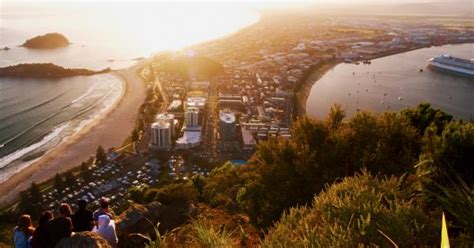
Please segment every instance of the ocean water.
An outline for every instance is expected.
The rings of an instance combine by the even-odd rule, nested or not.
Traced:
[[[253,9],[232,4],[152,3],[71,3],[23,2],[7,1],[0,3],[0,48],[8,46],[11,50],[0,52],[0,67],[24,63],[53,63],[66,67],[101,69],[108,67],[119,69],[128,67],[136,63],[136,58],[145,57],[164,50],[177,50],[189,45],[227,35],[258,20],[258,13]],[[10,78],[0,78],[0,183],[5,181],[12,175],[26,167],[86,125],[116,102],[122,91],[122,85],[119,79],[110,74],[73,77],[58,79]],[[26,39],[50,32],[61,32],[73,43],[69,47],[49,50],[35,50],[19,47]]]
[[[388,110],[397,111],[404,108],[413,107],[423,102],[429,103],[433,106],[441,109],[459,119],[474,120],[474,79],[450,74],[434,70],[428,67],[427,59],[443,54],[448,54],[469,59],[474,58],[474,44],[460,44],[426,48],[412,51],[372,60],[372,64],[339,64],[329,71],[312,86],[306,105],[306,111],[309,116],[320,118],[325,118],[329,112],[332,105],[336,103],[341,104],[349,117],[354,115],[359,110],[366,110],[374,112],[382,112]]]
[[[119,80],[110,74],[102,74],[104,75],[84,76],[51,80],[52,79],[32,79],[0,78],[0,183],[10,176],[43,155],[49,150],[61,143],[64,139],[78,131],[87,123],[91,121],[110,106],[121,94],[122,86]]]

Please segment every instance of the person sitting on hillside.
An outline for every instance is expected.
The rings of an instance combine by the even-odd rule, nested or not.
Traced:
[[[105,214],[104,215],[100,215],[98,218],[98,227],[95,227],[93,231],[97,233],[106,240],[107,240],[109,244],[113,247],[116,247],[118,242],[118,238],[116,234],[115,225],[115,224],[114,220],[111,220],[109,216]]]
[[[93,215],[92,211],[91,211],[86,208],[87,206],[87,201],[86,201],[82,199],[77,202],[79,209],[73,214],[72,218],[73,226],[73,232],[91,231],[93,227]]]
[[[102,197],[100,200],[100,208],[96,210],[93,214],[94,221],[97,223],[98,221],[98,217],[101,215],[107,215],[111,218],[109,219],[114,219],[115,215],[115,214],[112,209],[109,208],[109,202],[107,198]]]
[[[50,221],[46,226],[46,231],[48,240],[48,244],[45,248],[51,247],[55,247],[56,245],[61,239],[66,238],[71,236],[73,227],[71,217],[70,219],[71,213],[71,207],[67,203],[62,203],[59,208],[59,216]]]
[[[28,215],[21,215],[19,219],[18,223],[14,230],[13,235],[13,239],[14,247],[17,248],[31,248],[30,241],[31,236],[33,235],[34,229],[32,225],[31,217]]]
[[[51,211],[44,211],[40,216],[38,224],[33,234],[33,236],[31,240],[31,247],[34,248],[39,248],[46,247],[48,244],[47,234],[46,231],[46,225],[53,219],[53,215]]]

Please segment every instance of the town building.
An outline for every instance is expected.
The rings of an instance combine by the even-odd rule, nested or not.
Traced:
[[[188,97],[186,101],[186,109],[191,108],[197,108],[201,110],[205,107],[206,102],[206,98],[202,97],[194,96],[192,97]]]
[[[199,126],[199,110],[196,108],[189,108],[185,113],[185,125],[188,126]]]
[[[182,101],[180,100],[173,100],[168,107],[167,111],[168,110],[170,112],[177,112],[182,111]]]
[[[151,139],[149,147],[152,149],[162,150],[166,150],[170,149],[172,145],[171,140],[171,133],[170,122],[161,121],[160,122],[156,122],[151,125]]]
[[[176,149],[191,149],[199,146],[201,143],[202,130],[200,126],[188,126],[184,129],[183,136],[179,138],[176,142]]]
[[[221,140],[226,141],[231,141],[235,139],[236,133],[236,120],[235,113],[228,110],[224,110],[219,112],[219,118],[220,136]]]
[[[175,130],[175,116],[172,114],[164,113],[160,113],[162,114],[158,114],[155,119],[156,122],[166,122],[170,124],[170,126],[171,136],[173,137],[176,135]]]
[[[256,145],[256,141],[253,136],[251,132],[249,131],[244,127],[242,127],[241,130],[242,134],[242,138],[243,150],[251,151],[255,149]]]

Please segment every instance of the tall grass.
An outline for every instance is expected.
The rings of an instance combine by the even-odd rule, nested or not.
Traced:
[[[199,218],[192,222],[191,226],[190,240],[192,246],[203,247],[215,248],[230,247],[234,247],[232,239],[233,231],[226,230],[224,227],[217,229],[214,227],[210,221],[202,218]]]

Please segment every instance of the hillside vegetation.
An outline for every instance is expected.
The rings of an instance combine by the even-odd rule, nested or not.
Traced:
[[[259,144],[256,152],[247,165],[239,166],[227,163],[213,170],[208,177],[196,176],[189,180],[172,182],[158,187],[148,187],[130,190],[130,201],[142,204],[153,204],[159,202],[183,216],[173,225],[161,218],[160,231],[163,235],[157,235],[151,226],[147,231],[153,241],[149,247],[351,247],[389,247],[395,244],[401,247],[431,247],[440,245],[441,213],[446,213],[451,243],[455,247],[469,247],[474,245],[474,200],[474,153],[474,123],[455,120],[449,115],[426,104],[421,104],[417,108],[379,114],[361,112],[351,119],[346,120],[344,111],[336,104],[325,121],[305,117],[298,120],[294,125],[291,140],[270,140]],[[127,237],[122,237],[122,247],[127,241]],[[164,216],[173,215],[169,211]]]
[[[110,68],[105,69],[100,71],[95,71],[86,69],[76,68],[66,68],[50,63],[35,63],[29,64],[26,63],[10,66],[0,68],[0,77],[23,77],[46,78],[58,78],[74,76],[88,75],[92,75],[96,74],[109,72]]]
[[[269,247],[336,247],[359,246],[386,246],[394,243],[401,247],[439,245],[440,221],[441,213],[445,212],[448,217],[452,243],[463,247],[474,244],[472,224],[474,220],[472,210],[474,206],[472,186],[474,182],[473,171],[474,123],[455,120],[449,115],[426,104],[421,104],[416,108],[376,115],[362,111],[350,120],[345,120],[345,114],[339,106],[334,106],[326,120],[302,118],[295,123],[291,140],[271,140],[261,143],[248,165],[238,166],[228,163],[213,170],[208,178],[197,176],[189,182],[176,183],[168,194],[201,202],[213,208],[223,210],[235,216],[247,216],[254,227],[262,231],[259,235],[243,233],[242,236],[251,240],[259,239],[258,246]],[[186,235],[176,231],[164,236],[165,246],[173,246],[168,239],[179,240],[185,239],[196,247],[207,247],[191,238],[193,227],[199,226],[200,233],[206,232],[220,237],[220,243],[227,239],[226,247],[239,247],[241,240],[233,234],[242,232],[238,227],[222,229],[220,225],[205,222],[200,218],[195,218],[185,227]],[[150,188],[142,190],[140,199],[149,199],[150,194],[163,197],[162,190]]]

